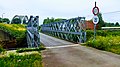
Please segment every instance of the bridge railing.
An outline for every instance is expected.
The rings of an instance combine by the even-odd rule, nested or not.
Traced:
[[[85,17],[76,17],[78,18],[74,18],[70,19],[57,22],[52,22],[48,24],[45,24],[41,25],[41,32],[43,32],[43,33],[51,35],[59,38],[71,41],[75,42],[84,43],[86,40],[86,30]]]
[[[33,17],[34,16],[30,16],[30,18],[28,22],[27,29],[27,41],[28,47],[38,47],[40,44],[40,40],[39,27],[39,16]]]

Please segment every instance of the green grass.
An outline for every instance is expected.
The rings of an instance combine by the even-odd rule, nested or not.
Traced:
[[[11,36],[16,38],[18,46],[19,45],[21,44],[21,41],[22,43],[24,39],[25,41],[26,35],[26,29],[24,24],[20,25],[22,24],[8,24],[0,23],[0,30],[2,30],[7,33],[11,35]]]
[[[6,50],[4,49],[3,48],[0,44],[0,54]]]
[[[34,48],[21,48],[17,49],[16,53],[17,52],[18,53],[27,52],[34,51],[38,51],[45,50],[46,49],[44,45],[42,43],[38,46],[40,47]]]
[[[114,31],[102,30],[96,30],[96,35],[98,36],[102,36],[106,37],[107,36],[120,36],[120,31]],[[94,37],[94,31],[92,30],[86,30],[87,35],[86,36],[88,41],[91,37]]]
[[[17,51],[19,53],[23,52],[27,52],[34,51],[38,51],[45,50],[45,48],[43,47],[41,48],[23,48],[17,49],[16,53]]]
[[[33,54],[21,56],[12,54],[10,56],[6,57],[4,57],[0,58],[0,67],[42,67],[42,59],[40,54]]]
[[[38,47],[40,48],[22,48],[18,49],[15,51],[16,50],[12,51],[5,51],[5,53],[4,54],[0,54],[0,67],[44,67],[42,65],[42,61],[41,50],[44,50],[45,49],[43,45],[43,44]]]
[[[0,30],[2,30],[8,33],[14,37],[18,38],[22,38],[25,34],[26,30],[25,25],[21,24],[23,25],[19,24],[8,24],[0,23]]]
[[[25,26],[27,25],[21,24],[8,24],[0,23],[0,30],[2,30],[7,33],[11,35],[12,37],[16,38],[17,43],[17,47],[26,47],[26,27]]]
[[[98,49],[112,52],[118,54],[120,54],[120,36],[108,36],[104,37],[102,36],[98,36],[97,35],[96,40],[91,39],[85,44],[88,46],[90,46]]]

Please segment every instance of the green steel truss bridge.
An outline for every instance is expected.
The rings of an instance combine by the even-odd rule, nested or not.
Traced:
[[[78,43],[84,43],[86,40],[86,30],[85,17],[79,17],[75,18],[72,18],[67,20],[63,20],[56,22],[52,22],[48,24],[42,24],[41,27],[41,32],[45,34],[46,34],[62,39]],[[20,25],[21,24],[27,24],[27,41],[28,47],[38,47],[40,44],[40,40],[39,25],[39,16],[34,16],[36,17],[30,16],[30,18],[29,20],[27,16],[21,16],[15,15],[13,19],[15,18],[19,18],[21,21]]]
[[[66,40],[78,43],[84,43],[86,40],[86,30],[85,17],[76,17],[78,18],[67,19],[69,20],[64,20],[57,22],[52,22],[48,24],[45,24],[41,25],[41,32],[55,37]]]

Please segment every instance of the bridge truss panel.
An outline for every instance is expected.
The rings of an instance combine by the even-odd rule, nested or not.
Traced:
[[[43,32],[43,33],[51,35],[59,38],[71,41],[80,43],[84,43],[86,40],[86,30],[85,17],[76,17],[78,18],[74,18],[70,19],[57,22],[52,22],[48,24],[45,24],[41,25],[41,32]]]
[[[31,15],[29,21],[28,19],[27,32],[27,41],[28,47],[38,47],[40,44],[40,40],[39,27],[39,16],[34,17],[32,16]]]
[[[11,23],[9,24],[27,24],[28,20],[28,16],[27,15],[23,16],[25,15],[15,15],[11,21]],[[20,21],[15,20],[17,21],[13,20],[16,19],[16,18],[20,20]],[[17,23],[15,23],[15,22],[16,22]]]

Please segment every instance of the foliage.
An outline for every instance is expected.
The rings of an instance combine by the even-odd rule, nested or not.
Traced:
[[[40,48],[22,48],[17,50],[16,52],[20,53],[23,52],[36,51],[44,50],[46,48],[42,47]]]
[[[99,24],[99,29],[102,29],[100,28],[105,26],[105,23],[102,17],[102,13],[99,13],[98,15],[99,19],[98,26]]]
[[[14,18],[11,23],[12,24],[21,24],[21,20],[18,18]]]
[[[2,21],[5,23],[9,24],[10,22],[11,21],[7,18],[3,18]]]
[[[116,22],[115,26],[119,26],[119,24],[120,23]]]
[[[42,67],[42,61],[41,63],[42,59],[40,54],[33,54],[22,56],[12,54],[8,57],[4,57],[0,58],[0,67],[27,67],[25,66],[30,67]]]
[[[0,53],[4,52],[5,50],[6,49],[2,49],[4,48],[0,45]]]
[[[8,24],[10,21],[8,18],[1,18],[0,16],[0,23],[2,23],[3,22]]]
[[[8,24],[0,23],[0,30],[2,30],[8,33],[13,37],[15,37],[17,41],[17,45],[20,46],[24,45],[23,46],[25,45],[21,43],[26,43],[24,42],[26,39],[26,30],[25,25],[17,24]]]
[[[120,31],[114,31],[102,30],[97,30],[96,33],[97,36],[105,36],[103,37],[110,36],[120,36]],[[94,31],[92,30],[88,30],[86,31],[87,35],[86,36],[88,41],[92,36],[93,39],[94,35]]]
[[[2,18],[0,16],[0,23],[2,23]]]
[[[26,30],[25,25],[17,24],[6,24],[0,23],[0,30],[3,30],[8,33],[14,37],[20,38],[22,35],[23,37],[23,33],[24,35]]]
[[[105,27],[116,27],[120,26],[118,22],[114,23],[105,22]]]
[[[97,36],[96,40],[94,40],[90,39],[86,44],[87,45],[98,49],[103,50],[109,51],[115,53],[120,54],[120,36],[109,36],[105,37],[101,36]]]
[[[52,17],[51,20],[48,16],[47,19],[44,19],[43,24],[49,24],[47,23],[57,22],[62,20],[66,20],[64,19],[59,18],[55,19]]]
[[[105,22],[105,27],[114,27],[115,26],[114,23],[109,23]]]
[[[19,53],[24,52],[34,51],[38,51],[45,50],[46,49],[42,43],[41,44],[38,48],[23,48],[17,49],[16,53],[17,52]]]

